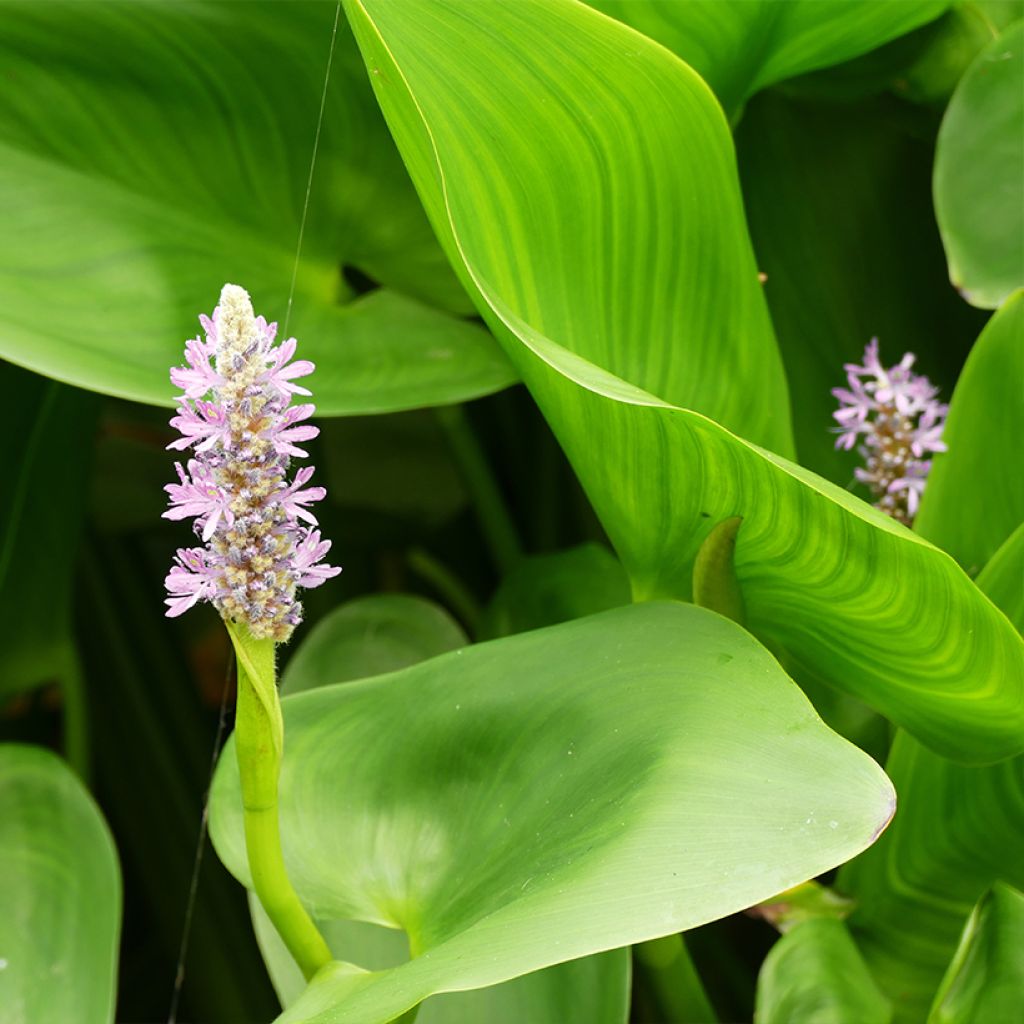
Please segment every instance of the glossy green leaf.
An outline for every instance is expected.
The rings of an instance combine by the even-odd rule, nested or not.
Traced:
[[[620,949],[573,960],[490,987],[433,996],[420,1006],[415,1024],[562,1024],[571,1019],[585,1020],[589,1024],[627,1024],[630,999],[630,950]],[[334,920],[317,923],[334,953],[348,957],[369,970],[383,970],[400,966],[409,960],[408,941],[403,931],[359,921]],[[307,983],[256,900],[249,894],[254,924],[267,966],[284,1008],[289,1007],[304,991]]]
[[[828,918],[817,918],[802,923],[779,939],[767,956],[759,974],[754,1024],[889,1024],[892,1018],[892,1006],[876,985],[846,927],[841,921]]]
[[[464,645],[467,639],[462,629],[443,608],[425,599],[409,595],[379,594],[350,601],[326,616],[306,635],[288,662],[281,681],[282,694],[296,693],[332,683],[364,678],[398,670]]]
[[[928,1018],[928,1024],[971,1024],[984,1021],[1010,1021],[1019,1015],[1024,1002],[1024,895],[1012,887],[998,883],[982,899],[972,913],[964,930],[960,945],[940,988]]]
[[[485,612],[480,631],[481,638],[490,638],[528,631],[627,604],[631,601],[629,581],[620,563],[604,545],[588,543],[566,551],[526,558],[517,565],[502,582]]]
[[[79,538],[84,517],[97,404],[91,396],[5,364],[0,364],[0,388],[6,397],[8,416],[22,434],[23,442],[12,447],[0,502],[0,698],[58,677],[65,680],[77,674],[71,623],[71,593]]]
[[[1024,196],[1020,190],[1024,173],[1024,53],[1024,21],[1019,21],[1004,31],[979,54],[959,84],[944,117],[937,144],[934,180],[935,209],[948,260],[950,278],[970,304],[995,309],[1010,293],[1024,285]]]
[[[929,195],[933,158],[930,136],[934,133],[933,116],[884,96],[855,104],[816,102],[769,91],[751,101],[735,136],[750,231],[789,382],[800,464],[842,486],[853,486],[858,454],[835,449],[833,387],[845,385],[844,362],[860,362],[865,345],[877,335],[883,358],[892,366],[908,350],[917,354],[916,368],[940,387],[947,402],[964,358],[984,325],[984,315],[966,306],[948,283],[946,265]]]
[[[555,627],[458,650],[395,674],[286,697],[286,754],[281,781],[282,836],[290,877],[317,919],[354,918],[405,929],[416,957],[396,970],[364,974],[340,964],[322,973],[281,1020],[383,1022],[432,994],[492,985],[553,964],[685,929],[745,907],[844,860],[873,840],[892,812],[892,790],[875,762],[825,728],[800,692],[754,639],[730,621],[688,604],[655,603],[629,606]],[[242,881],[248,880],[234,759],[229,746],[221,760],[211,803],[211,833],[220,857]]]
[[[243,283],[267,318],[284,322],[335,8],[323,3],[148,3],[5,3],[0,62],[12,87],[0,112],[0,202],[6,228],[0,237],[0,355],[46,375],[87,388],[155,404],[172,404],[167,368],[181,363],[184,340],[197,332],[197,314],[210,311],[225,280]],[[467,312],[469,308],[431,232],[375,108],[347,28],[341,19],[289,329],[319,368],[313,384],[320,414],[376,412],[463,400],[507,386],[515,377],[499,349],[483,329],[433,306]],[[342,269],[353,266],[385,287],[357,299]]]
[[[0,1003],[1,1024],[66,1024],[71,1021],[113,1022],[121,900],[121,880],[113,841],[100,813],[79,780],[59,758],[41,748],[9,744],[0,746]]]
[[[751,631],[784,650],[800,671],[826,680],[873,705],[932,745],[963,759],[989,760],[1019,752],[1024,744],[1024,644],[949,558],[839,488],[738,436],[788,448],[784,389],[745,230],[727,126],[701,82],[670,54],[584,7],[568,3],[472,4],[434,0],[402,5],[352,0],[347,6],[382,106],[436,228],[565,449],[631,578],[635,597],[689,596],[694,557],[711,525],[736,514],[745,520],[736,548],[736,568]]]
[[[735,117],[746,100],[763,87],[804,72],[849,60],[938,17],[949,5],[949,0],[916,0],[882,4],[874,0],[844,0],[822,3],[818,0],[588,0],[595,7],[636,28],[680,55],[710,84],[726,111]]]
[[[932,469],[915,524],[916,532],[953,555],[969,573],[976,574],[1024,519],[1024,475],[1012,469],[1013,456],[1007,448],[1024,435],[1024,291],[1019,291],[993,316],[972,350],[952,398],[943,438],[949,450],[934,457]]]
[[[840,872],[840,886],[855,897],[858,906],[850,923],[876,978],[894,1001],[898,1020],[907,1024],[923,1019],[973,905],[998,878],[1024,889],[1024,756],[981,769],[954,764],[926,750],[903,732],[897,736],[886,768],[899,793],[899,814],[878,844]],[[977,582],[1014,620],[1015,627],[1024,632],[1024,523],[985,567]]]
[[[466,644],[466,635],[444,610],[427,600],[406,595],[381,594],[353,600],[327,616],[304,638],[282,674],[282,694],[295,693],[333,683],[374,676],[404,668]],[[628,1012],[629,952],[622,950],[553,967],[494,987],[429,999],[417,1016],[418,1024],[475,1024],[481,1020],[499,1024],[563,1024],[568,1008],[596,1024],[624,1024]],[[409,959],[408,942],[403,932],[360,921],[330,920],[317,923],[333,951],[367,969],[378,970],[400,965]],[[283,1006],[289,1006],[306,988],[305,979],[256,900],[250,894],[250,907],[261,950]],[[614,565],[614,558],[599,548]]]

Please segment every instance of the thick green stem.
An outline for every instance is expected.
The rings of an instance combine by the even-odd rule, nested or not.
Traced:
[[[653,990],[664,1020],[670,1024],[713,1024],[717,1017],[709,1001],[700,978],[686,948],[683,936],[677,934],[649,941],[633,947],[634,954]]]
[[[283,747],[283,723],[276,683],[273,639],[255,639],[246,626],[228,623],[228,628],[238,659],[238,693],[236,711],[235,738],[243,805],[247,854],[254,890],[268,916],[307,980],[333,959],[328,946],[296,894],[287,875],[281,845],[278,812],[278,785]]]
[[[481,528],[497,567],[505,575],[522,558],[522,546],[510,514],[485,456],[461,406],[439,406],[435,411],[438,420],[446,433],[461,474],[471,496]]]
[[[742,517],[736,516],[724,520],[715,525],[699,549],[693,569],[693,600],[695,604],[711,609],[741,625],[745,625],[745,613],[742,593],[736,573],[734,559],[737,535],[742,524]]]

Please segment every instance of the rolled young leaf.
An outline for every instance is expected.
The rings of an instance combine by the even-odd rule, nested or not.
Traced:
[[[1024,895],[1008,885],[996,883],[975,908],[964,930],[960,945],[937,994],[927,1024],[970,1024],[977,1021],[1012,1021],[1024,1004],[1024,958],[1020,955],[1024,949]]]
[[[833,918],[816,918],[801,923],[778,940],[769,953],[759,973],[754,1024],[888,1024],[892,1018],[892,1007],[875,983],[844,923]]]
[[[824,727],[803,695],[761,646],[735,624],[701,608],[651,602],[452,652],[392,675],[304,692],[283,700],[287,749],[281,780],[282,833],[288,872],[316,919],[351,918],[404,928],[415,958],[399,968],[364,975],[342,965],[321,973],[281,1020],[383,1022],[433,994],[487,986],[557,963],[682,930],[741,909],[845,860],[872,841],[892,813],[892,793],[885,775],[868,757]],[[211,835],[221,859],[248,884],[237,777],[230,744],[222,757],[211,801]]]
[[[121,880],[114,843],[100,812],[79,780],[59,758],[42,748],[8,744],[0,745],[0,1023],[5,1024],[66,1024],[72,1020],[101,1024],[114,1021],[121,904]]]
[[[952,757],[989,762],[1024,748],[1024,643],[949,558],[849,494],[754,443],[789,450],[785,388],[746,234],[728,127],[703,83],[671,54],[618,24],[576,4],[548,2],[501,5],[429,0],[404,5],[348,0],[347,8],[385,114],[436,228],[476,301],[522,375],[567,452],[632,580],[635,597],[690,597],[693,560],[712,524],[735,515],[744,517],[734,561],[750,630],[785,651],[801,671],[849,691]]]

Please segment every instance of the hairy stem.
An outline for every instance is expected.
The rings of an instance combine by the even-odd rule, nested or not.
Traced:
[[[254,890],[268,916],[307,980],[333,959],[328,946],[296,894],[287,875],[281,845],[278,809],[278,785],[283,747],[283,723],[276,683],[273,639],[255,639],[245,625],[227,624],[238,661],[238,691],[235,732],[236,750],[240,776],[247,854]]]

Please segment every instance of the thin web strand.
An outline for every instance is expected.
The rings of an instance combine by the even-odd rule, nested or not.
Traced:
[[[298,271],[302,248],[310,198],[321,133],[330,76],[336,44],[336,39],[341,10],[341,0],[338,0],[336,7],[316,129],[301,217],[292,274],[283,327],[283,337],[287,338]]]
[[[207,834],[210,790],[226,727],[227,700],[233,663],[233,655],[229,660],[222,696],[218,724],[211,760],[195,852],[181,940],[167,1024],[176,1024],[178,1008],[185,977],[185,965],[198,887],[198,883]],[[337,1],[308,175],[307,180],[285,317],[283,336],[287,337],[308,210],[318,151],[341,10],[341,0]]]

